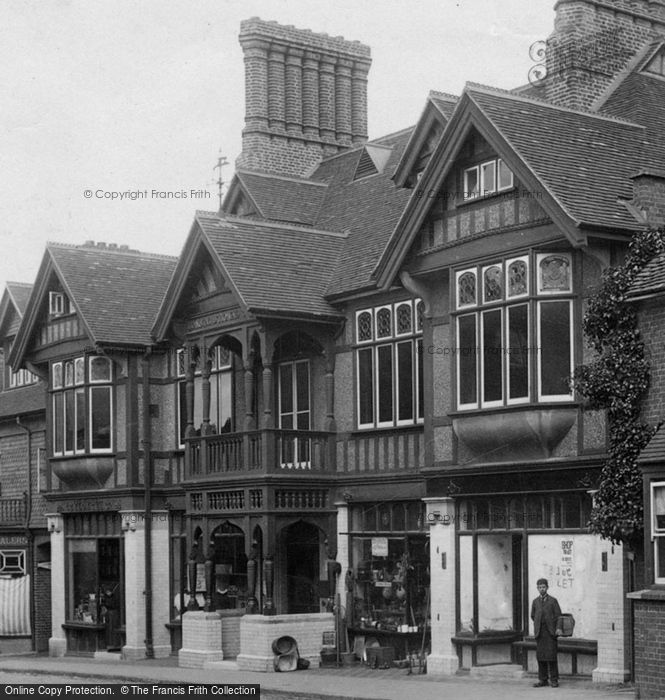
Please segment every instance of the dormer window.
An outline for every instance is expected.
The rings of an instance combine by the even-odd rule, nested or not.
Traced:
[[[69,305],[69,301],[66,295],[60,292],[49,292],[49,314],[52,316],[61,316],[69,313],[70,310]]]
[[[463,197],[464,201],[486,196],[510,189],[514,186],[513,173],[501,158],[490,160],[464,170],[463,177]]]

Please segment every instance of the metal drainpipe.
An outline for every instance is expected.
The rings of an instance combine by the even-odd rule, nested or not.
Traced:
[[[150,404],[150,357],[153,349],[148,348],[142,359],[143,419],[144,486],[144,544],[145,566],[145,612],[146,616],[145,631],[146,658],[154,658],[152,615],[152,550],[151,545],[152,517],[151,489],[153,476],[151,442]]]
[[[26,511],[24,527],[29,547],[30,575],[30,621],[32,633],[31,644],[32,650],[35,651],[35,636],[34,631],[35,627],[34,592],[34,582],[35,558],[34,545],[30,525],[32,501],[32,477],[31,473],[32,465],[31,455],[32,439],[32,431],[21,422],[20,416],[16,416],[16,426],[25,432],[27,441],[27,492],[23,492],[26,499]]]

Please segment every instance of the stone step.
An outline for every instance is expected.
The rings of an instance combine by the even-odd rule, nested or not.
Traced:
[[[490,665],[471,667],[469,675],[472,678],[483,679],[512,680],[524,678],[528,675],[523,669],[521,665],[515,664],[494,664]]]

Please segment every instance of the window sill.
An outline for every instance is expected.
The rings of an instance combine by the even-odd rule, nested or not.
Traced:
[[[418,432],[422,431],[424,427],[424,423],[417,423],[417,424],[386,427],[377,428],[373,427],[364,428],[360,428],[350,431],[349,435],[356,437],[365,437],[375,435],[384,435],[399,432]]]
[[[483,202],[501,197],[513,200],[519,198],[519,190],[514,186],[505,189],[482,195],[472,198],[456,200],[455,205],[456,208],[462,207]],[[506,195],[512,195],[507,198]]]
[[[513,412],[528,410],[550,410],[560,408],[566,409],[579,407],[581,404],[573,399],[564,401],[530,402],[483,408],[463,409],[458,409],[448,412],[449,418],[462,418],[467,416],[482,415],[487,415],[496,413]]]

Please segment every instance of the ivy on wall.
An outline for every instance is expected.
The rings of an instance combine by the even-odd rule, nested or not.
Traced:
[[[586,339],[597,354],[593,362],[576,368],[574,375],[575,387],[593,409],[606,409],[609,432],[608,456],[602,470],[591,516],[591,530],[616,544],[621,543],[640,547],[643,527],[642,477],[637,464],[638,457],[659,426],[650,426],[640,421],[640,404],[648,389],[650,372],[639,330],[635,304],[627,302],[626,296],[635,278],[656,255],[665,250],[665,231],[652,229],[635,234],[623,264],[604,271],[600,288],[589,301],[583,324]]]

